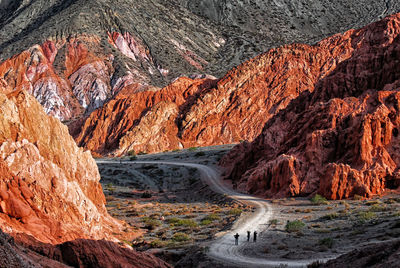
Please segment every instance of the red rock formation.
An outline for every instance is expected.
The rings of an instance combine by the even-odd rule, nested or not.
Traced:
[[[52,266],[47,264],[52,262],[63,267],[65,263],[69,267],[97,267],[101,268],[114,267],[158,267],[162,268],[171,266],[151,254],[143,252],[138,252],[124,245],[104,240],[95,240],[79,239],[55,245],[42,243],[24,234],[19,234],[13,240],[14,248],[22,248],[25,253],[30,259],[47,267],[58,267],[55,265]],[[38,254],[42,258],[36,258]],[[0,242],[1,240],[1,230],[0,232]],[[0,247],[0,255],[1,253],[1,245]]]
[[[309,195],[317,192],[331,199],[349,198],[356,194],[368,197],[377,194],[383,194],[386,188],[397,189],[400,185],[400,157],[398,144],[400,124],[400,68],[396,61],[400,53],[400,13],[357,31],[351,31],[344,34],[355,49],[350,58],[342,62],[329,74],[317,82],[313,93],[305,92],[284,109],[266,123],[262,132],[251,144],[247,143],[240,144],[221,161],[222,165],[227,167],[227,178],[233,179],[241,190],[271,197]]]
[[[138,92],[133,94],[121,94],[109,102],[101,109],[90,115],[76,139],[79,145],[101,154],[112,152],[119,154],[129,150],[154,152],[186,147],[233,143],[242,140],[252,140],[260,133],[265,122],[305,90],[313,91],[316,83],[327,75],[341,62],[349,58],[356,47],[350,38],[354,31],[350,31],[343,35],[337,35],[314,46],[302,45],[292,45],[274,49],[243,64],[229,72],[219,81],[179,79],[167,87],[158,91]]]
[[[14,90],[23,89],[35,96],[49,114],[63,120],[69,120],[90,112],[102,106],[104,102],[127,86],[138,83],[145,84],[150,80],[135,67],[121,74],[116,74],[114,61],[115,57],[111,52],[111,48],[104,48],[100,36],[80,35],[69,39],[49,40],[42,45],[37,45],[20,54],[13,57],[0,64],[0,78],[4,86]],[[155,73],[168,73],[159,66],[153,60],[148,49],[128,33],[123,34],[113,33],[109,38],[113,45],[125,55]]]
[[[120,229],[120,224],[110,217],[105,208],[105,199],[99,182],[100,178],[96,164],[90,154],[77,147],[65,126],[57,119],[47,116],[38,102],[25,91],[20,90],[6,94],[0,92],[0,165],[0,224],[7,233],[17,233],[22,232],[33,236],[40,241],[53,243],[66,241],[77,238],[88,238],[97,239],[106,238],[113,239],[112,231]]]
[[[78,144],[99,153],[108,152],[119,148],[119,153],[125,152],[130,150],[150,152],[164,150],[168,148],[178,148],[182,146],[178,137],[178,128],[175,121],[179,114],[180,110],[184,109],[184,104],[199,95],[199,93],[211,87],[216,83],[212,80],[206,79],[193,80],[188,78],[181,78],[166,88],[142,91],[132,85],[126,88],[122,91],[112,100],[105,104],[103,108],[97,110],[92,113],[83,126],[82,130],[76,140]]]

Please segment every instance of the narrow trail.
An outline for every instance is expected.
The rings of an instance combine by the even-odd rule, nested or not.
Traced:
[[[241,216],[237,223],[227,232],[220,237],[213,241],[209,248],[208,255],[212,258],[227,264],[240,267],[275,267],[284,265],[288,267],[304,267],[316,261],[320,261],[324,262],[330,259],[285,260],[269,260],[264,258],[250,257],[244,255],[243,252],[246,247],[251,247],[253,242],[247,242],[247,230],[252,232],[257,231],[259,234],[267,230],[269,221],[273,215],[273,211],[269,201],[260,198],[237,192],[224,185],[220,179],[219,171],[207,166],[199,164],[182,162],[156,161],[134,161],[132,162],[123,162],[120,164],[156,164],[182,166],[190,167],[198,169],[202,175],[202,180],[209,185],[212,190],[219,193],[225,194],[231,198],[247,205],[254,207],[255,211],[249,215]],[[234,245],[234,234],[240,233],[239,242],[239,246]],[[96,163],[111,163],[116,164],[120,163],[119,161],[99,160]]]

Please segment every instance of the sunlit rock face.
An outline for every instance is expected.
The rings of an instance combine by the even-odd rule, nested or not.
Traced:
[[[26,0],[10,1],[0,1],[0,63],[0,76],[13,88],[22,87],[35,96],[49,114],[69,123],[86,116],[112,98],[125,87],[135,84],[164,87],[180,76],[210,75],[220,77],[233,67],[273,47],[293,42],[313,43],[328,35],[363,25],[400,10],[400,4],[395,1],[386,3],[368,0],[354,1],[337,1],[334,5],[328,0],[304,3],[289,1],[222,1],[204,0],[200,1],[184,0],[161,1],[93,0],[46,0],[30,1]]]
[[[400,185],[399,167],[400,163],[398,143],[399,136],[400,70],[398,63],[398,56],[400,52],[400,15],[396,14],[359,30],[354,30],[323,40],[320,44],[332,45],[331,50],[344,49],[339,55],[348,55],[328,72],[314,81],[310,91],[305,91],[266,123],[260,135],[251,143],[245,142],[235,147],[220,163],[227,168],[226,177],[233,180],[239,189],[268,197],[303,196],[318,193],[332,199],[350,198],[356,195],[367,197],[384,193],[388,189],[398,189]],[[337,46],[338,39],[345,47]],[[325,54],[321,49],[318,55]]]
[[[318,82],[329,74],[342,62],[350,58],[357,47],[351,43],[354,30],[323,40],[314,46],[294,44],[273,49],[250,60],[231,70],[220,79],[207,78],[199,79],[180,78],[164,88],[150,88],[139,90],[139,85],[131,85],[123,90],[113,99],[108,102],[101,108],[92,113],[84,123],[80,122],[81,128],[74,131],[77,144],[99,154],[110,154],[119,155],[131,150],[138,152],[157,152],[187,147],[235,143],[244,140],[252,140],[260,134],[265,123],[304,91],[313,91]]]
[[[100,239],[105,238],[114,240],[112,231],[121,228],[120,223],[110,217],[105,208],[105,198],[99,182],[100,178],[96,163],[89,152],[77,147],[68,130],[59,120],[46,114],[42,106],[29,94],[23,90],[12,91],[2,88],[0,95],[0,168],[1,172],[0,189],[0,222],[3,230],[9,233],[23,233],[28,234],[43,242],[55,243],[80,238]]]

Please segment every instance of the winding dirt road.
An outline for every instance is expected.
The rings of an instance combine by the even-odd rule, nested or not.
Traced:
[[[184,166],[198,169],[202,175],[202,180],[209,185],[212,190],[219,193],[225,194],[231,198],[256,208],[254,212],[250,214],[242,215],[233,228],[214,241],[209,248],[208,255],[212,258],[227,264],[240,267],[275,267],[284,265],[290,267],[305,267],[309,264],[315,261],[327,261],[328,259],[289,260],[270,260],[262,258],[248,257],[243,254],[244,248],[252,246],[252,242],[247,242],[247,230],[252,232],[256,230],[259,234],[268,228],[268,223],[273,215],[273,211],[269,201],[245,194],[239,193],[225,186],[220,179],[219,171],[207,166],[199,164],[182,162],[154,161],[143,161],[121,162],[112,160],[98,160],[97,163],[130,164],[158,164],[167,165]],[[234,245],[234,234],[239,233],[239,246]]]

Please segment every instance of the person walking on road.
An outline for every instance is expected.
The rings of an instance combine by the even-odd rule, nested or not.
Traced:
[[[249,231],[247,231],[247,242],[251,241],[250,240],[251,232]]]
[[[237,232],[234,236],[235,240],[235,245],[238,245],[239,234]]]
[[[258,232],[254,231],[253,241],[256,242],[257,238],[257,233]]]

